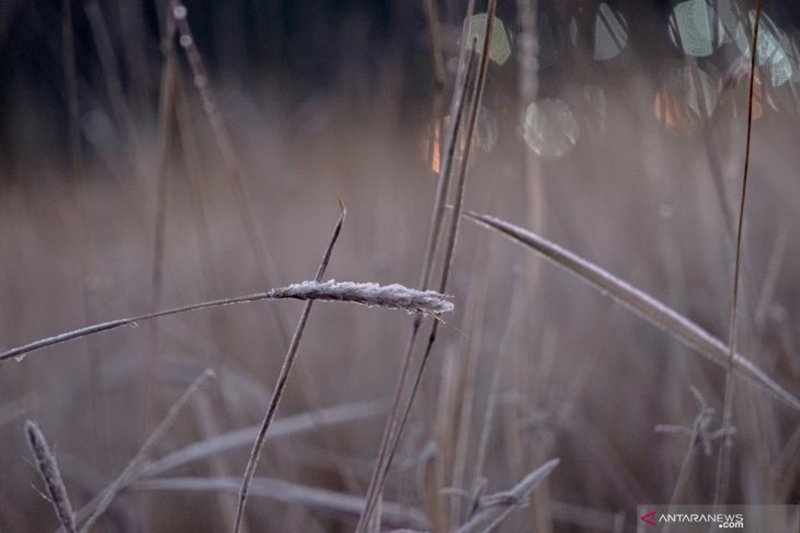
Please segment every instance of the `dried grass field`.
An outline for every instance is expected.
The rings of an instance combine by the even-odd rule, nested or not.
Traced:
[[[522,0],[385,2],[108,2],[69,0],[39,4],[5,0],[0,8],[0,467],[0,531],[239,532],[405,531],[636,532],[639,504],[796,504],[800,499],[800,236],[800,127],[800,11],[792,2],[729,0],[655,2]],[[772,523],[775,533],[790,533],[789,524]]]

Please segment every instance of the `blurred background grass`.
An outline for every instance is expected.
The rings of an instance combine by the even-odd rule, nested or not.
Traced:
[[[5,349],[70,328],[168,306],[266,289],[242,209],[180,47],[176,121],[162,168],[159,95],[164,59],[160,43],[166,4],[115,2],[7,2],[0,9],[0,346]],[[733,246],[724,209],[734,209],[741,179],[747,99],[748,2],[555,2],[535,1],[537,52],[535,103],[519,97],[521,27],[515,2],[501,2],[498,14],[512,55],[491,65],[468,178],[466,207],[529,226],[531,170],[542,182],[543,234],[657,297],[723,339],[727,338]],[[501,391],[485,471],[467,473],[488,478],[488,493],[507,488],[548,457],[562,460],[530,512],[523,509],[503,525],[505,531],[584,531],[580,516],[593,516],[598,529],[633,528],[635,504],[670,500],[689,439],[653,431],[656,424],[691,425],[698,409],[688,386],[696,385],[720,417],[724,373],[568,275],[542,263],[536,288],[512,272],[539,264],[513,245],[465,223],[459,238],[451,289],[458,312],[447,318],[385,497],[425,512],[454,498],[429,493],[430,471],[452,467],[448,439],[459,434],[458,416],[468,402],[475,416],[464,445],[470,458],[478,446],[492,373],[502,368]],[[274,287],[312,278],[342,197],[350,214],[327,276],[342,280],[417,283],[435,182],[430,150],[435,93],[423,2],[238,2],[187,2],[188,18],[234,149]],[[0,368],[0,531],[47,530],[56,522],[31,485],[35,476],[24,442],[24,418],[37,420],[54,447],[75,507],[81,507],[121,470],[174,399],[206,365],[221,376],[159,448],[159,456],[202,439],[258,422],[300,306],[292,303],[263,303],[185,315],[68,343]],[[755,102],[756,113],[745,229],[741,347],[758,365],[796,394],[800,366],[796,343],[800,268],[798,158],[800,7],[794,2],[767,1]],[[316,306],[279,417],[348,403],[389,400],[411,319],[400,314],[331,304]],[[797,416],[745,385],[738,387],[732,501],[787,504],[800,498]],[[382,415],[268,442],[259,475],[363,496],[382,427]],[[225,508],[235,495],[131,492],[120,496],[101,525],[104,531],[220,531],[229,526]],[[352,529],[353,515],[260,497],[248,507],[251,531],[332,531]],[[465,12],[464,2],[438,2],[449,99]],[[715,457],[700,453],[680,501],[707,504],[713,495]],[[211,461],[194,462],[174,475],[239,476],[246,460],[246,445]],[[63,7],[69,6],[74,42],[78,147],[71,147]],[[510,300],[518,292],[521,301],[512,317]],[[435,491],[453,485],[449,479],[438,479]]]

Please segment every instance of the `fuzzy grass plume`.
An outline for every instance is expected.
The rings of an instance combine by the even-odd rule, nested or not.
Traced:
[[[152,313],[95,324],[38,340],[0,353],[0,362],[13,358],[21,361],[25,354],[78,338],[158,318],[202,309],[267,300],[289,299],[338,301],[351,302],[369,306],[401,309],[411,313],[419,313],[434,316],[453,311],[454,307],[447,297],[436,291],[422,291],[395,284],[383,286],[376,283],[370,283],[306,281],[270,291],[229,298],[214,300],[163,310]]]
[[[59,471],[55,457],[51,452],[43,434],[36,424],[31,421],[27,421],[25,427],[28,443],[33,454],[36,459],[36,465],[47,489],[49,500],[55,511],[57,516],[65,531],[72,533],[76,532],[75,516],[64,484]]]
[[[419,313],[436,316],[453,311],[454,305],[443,295],[437,291],[411,289],[400,284],[382,285],[371,283],[337,282],[333,280],[323,282],[307,281],[271,291],[273,298],[290,298],[302,300],[317,300],[344,301],[356,303],[372,307],[381,307],[405,310],[410,313]]]

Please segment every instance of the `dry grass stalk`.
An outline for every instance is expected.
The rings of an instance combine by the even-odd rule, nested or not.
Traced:
[[[766,325],[769,311],[775,302],[775,294],[778,284],[778,280],[780,276],[785,259],[789,233],[789,226],[785,221],[778,229],[774,244],[771,252],[763,282],[760,289],[754,312],[754,323],[757,329],[762,332]]]
[[[519,68],[518,91],[523,110],[537,99],[539,85],[539,73],[538,58],[539,48],[537,27],[538,23],[539,0],[516,0],[518,24],[520,28],[517,57]],[[527,224],[536,232],[543,232],[547,215],[541,161],[531,149],[523,147],[523,166],[526,201]],[[537,286],[538,274],[536,263],[531,262],[526,271],[526,282],[534,292]]]
[[[735,245],[734,266],[728,345],[729,354],[726,375],[723,405],[723,431],[725,435],[720,449],[714,496],[714,505],[720,504],[727,497],[730,471],[731,451],[733,444],[733,434],[731,430],[733,422],[734,381],[732,375],[734,370],[737,345],[737,320],[738,316],[742,242],[750,157],[754,99],[754,88],[759,28],[763,7],[763,0],[758,0],[756,8],[752,39],[750,47],[750,70],[745,153]]]
[[[492,240],[484,238],[476,249],[473,279],[470,284],[471,290],[465,303],[463,327],[472,334],[462,337],[457,356],[458,363],[456,366],[458,374],[453,394],[457,408],[451,413],[445,414],[451,419],[438,421],[444,431],[449,431],[455,439],[451,457],[441,456],[442,461],[448,461],[451,472],[449,480],[445,481],[446,486],[466,489],[478,485],[467,479],[476,463],[474,452],[474,420],[480,381],[481,347],[487,320],[486,313],[489,290],[489,270]],[[453,525],[460,523],[463,516],[462,498],[449,499],[451,523]]]
[[[497,409],[500,393],[501,375],[507,359],[511,340],[515,332],[515,328],[519,323],[518,317],[522,316],[523,302],[523,291],[519,290],[520,280],[519,271],[514,271],[512,282],[512,298],[510,303],[504,332],[497,350],[497,360],[493,371],[488,394],[488,399],[483,417],[481,431],[475,456],[474,477],[473,481],[476,486],[482,477],[484,467],[488,454],[490,438],[497,415]]]
[[[428,289],[430,284],[435,260],[442,232],[447,200],[460,133],[469,92],[472,60],[474,53],[474,48],[467,45],[467,31],[462,36],[463,41],[460,52],[457,79],[449,114],[453,118],[449,121],[446,137],[446,143],[438,177],[427,238],[420,284],[422,290]],[[467,7],[467,16],[471,17],[474,10],[475,0],[470,0]]]
[[[221,154],[225,168],[229,185],[233,194],[242,223],[249,248],[255,262],[262,281],[266,286],[272,286],[272,280],[277,278],[277,270],[271,255],[267,253],[261,238],[256,216],[256,211],[252,204],[251,196],[234,143],[223,119],[201,55],[197,47],[188,19],[188,10],[180,0],[170,0],[170,14],[177,30],[179,44],[185,52],[193,77],[193,81],[201,100],[204,113],[211,128],[215,143]],[[278,310],[273,308],[272,312],[281,338],[288,344],[287,328]]]
[[[516,0],[517,20],[519,27],[518,51],[516,55],[518,67],[517,89],[520,101],[519,112],[524,110],[535,101],[539,95],[539,20],[541,4],[540,0]],[[527,226],[537,232],[543,233],[548,219],[543,165],[540,156],[527,146],[522,146],[522,175],[524,187]],[[525,280],[529,296],[527,308],[522,313],[538,317],[541,289],[540,264],[532,257],[528,260],[525,272]],[[533,518],[531,528],[539,533],[552,533],[553,527],[548,503],[541,501],[547,497],[546,485],[535,496],[529,511]],[[534,440],[531,444],[531,457],[523,460],[523,454],[519,456],[526,468],[535,465],[548,456],[550,452]],[[538,383],[520,383],[528,380],[518,375],[512,385],[520,390],[544,388]],[[540,320],[535,321],[537,331],[532,338],[544,338]],[[544,374],[537,373],[538,379],[547,379]],[[516,408],[512,412],[516,414]]]
[[[473,64],[474,48],[466,46],[466,31],[460,52],[458,76],[450,110],[451,121],[449,122],[443,159],[439,172],[427,239],[420,284],[420,290],[428,290],[433,272],[434,263],[441,236],[454,160],[471,77],[470,71]],[[392,405],[383,433],[376,462],[367,491],[367,511],[370,512],[376,488],[381,484],[382,466],[386,461],[399,421],[398,415],[400,411],[402,398],[411,369],[411,362],[416,341],[422,322],[422,316],[417,315],[413,323],[393,397]],[[474,10],[474,0],[468,0],[467,15],[471,16]]]
[[[431,61],[433,69],[435,87],[437,91],[444,87],[446,82],[442,46],[441,31],[438,13],[437,9],[436,0],[425,0],[425,13],[431,50]]]
[[[156,195],[155,234],[151,284],[151,308],[158,309],[162,290],[166,222],[167,214],[168,181],[169,167],[172,158],[173,130],[176,122],[175,117],[178,65],[173,43],[175,37],[176,29],[173,16],[169,14],[166,18],[162,49],[165,59],[162,69],[159,103],[159,148],[158,181]]]
[[[25,427],[29,446],[36,460],[36,465],[47,489],[49,499],[64,530],[70,533],[74,533],[76,529],[75,516],[54,455],[51,452],[43,434],[36,424],[31,421],[27,421]]]
[[[75,48],[75,36],[72,13],[73,6],[71,0],[62,0],[62,33],[65,91],[68,119],[68,132],[73,201],[74,205],[74,220],[81,249],[82,284],[85,306],[85,320],[90,323],[98,321],[98,303],[100,294],[97,286],[91,282],[92,277],[103,274],[102,264],[98,261],[99,253],[95,240],[94,227],[91,219],[89,191],[81,130],[81,108],[79,96]],[[89,379],[89,388],[93,425],[92,429],[95,446],[102,441],[102,425],[96,422],[103,419],[100,406],[102,395],[101,379],[98,374],[98,363],[102,356],[95,343],[86,342],[86,350],[88,355]]]
[[[356,496],[319,488],[306,486],[268,478],[253,478],[250,491],[252,496],[266,498],[306,508],[318,509],[330,513],[337,514],[348,519],[358,516],[364,506],[364,499]],[[131,486],[131,490],[144,491],[220,492],[235,493],[239,490],[239,479],[231,477],[206,478],[202,477],[187,477],[185,478],[163,478],[141,481]],[[429,531],[429,523],[424,514],[417,509],[404,504],[392,502],[384,502],[381,511],[382,518],[391,524],[402,525]]]
[[[471,78],[475,61],[475,43],[470,43],[463,89],[458,100],[454,100],[454,108],[459,110],[453,122],[460,121],[463,110],[470,93],[474,93],[467,126],[465,139],[456,186],[453,214],[444,252],[440,285],[440,292],[445,288],[452,264],[453,251],[457,237],[464,192],[464,185],[471,144],[488,68],[488,52],[496,9],[496,0],[490,0],[480,65],[473,85]],[[411,356],[420,324],[415,322],[404,361],[404,366],[395,393],[396,402],[389,417],[377,460],[367,493],[367,505],[357,527],[359,533],[364,532],[381,492],[413,403],[438,329],[438,322],[434,322],[427,346],[415,375],[415,379],[402,410],[398,410],[400,400],[408,374]],[[432,267],[442,229],[444,204],[440,202],[446,198],[447,189],[438,187],[423,273],[423,288],[427,286],[433,271]],[[459,132],[455,124],[448,139],[448,153],[441,171],[446,173],[444,179],[440,174],[440,184],[449,184],[450,168],[459,136]],[[475,5],[472,0],[467,8],[470,19]],[[464,36],[465,45],[467,32]]]
[[[131,107],[126,100],[123,78],[118,62],[109,29],[99,2],[95,0],[90,0],[84,7],[93,39],[96,47],[113,114],[120,127],[124,131],[131,148],[129,164],[141,175],[145,172],[142,162],[146,160],[136,128]]]
[[[106,510],[116,496],[120,492],[143,463],[155,446],[168,432],[182,409],[200,388],[204,384],[216,374],[210,369],[206,369],[187,389],[170,408],[166,415],[119,475],[101,494],[95,505],[92,501],[86,507],[93,506],[91,513],[80,528],[81,532],[89,531],[93,525]]]
[[[385,406],[382,402],[357,402],[323,409],[313,412],[306,412],[279,419],[272,423],[267,440],[295,435],[325,428],[339,426],[374,417],[386,411]],[[151,477],[193,462],[219,455],[226,451],[252,444],[258,433],[259,425],[248,427],[221,434],[190,444],[183,448],[144,465],[138,473],[138,477]]]
[[[65,89],[69,126],[69,136],[71,172],[74,181],[82,185],[85,175],[85,164],[83,156],[80,127],[80,111],[78,97],[78,86],[75,59],[75,47],[72,17],[72,0],[62,0],[62,33]]]
[[[372,283],[332,282],[305,282],[282,288],[236,297],[213,300],[169,309],[138,316],[118,319],[88,326],[35,341],[31,343],[5,351],[0,356],[0,362],[13,358],[19,361],[28,353],[78,338],[158,318],[202,309],[268,300],[288,299],[345,301],[372,306],[377,306],[416,312],[434,316],[453,310],[453,305],[442,295],[433,291],[420,291],[406,288],[397,284],[382,286]]]
[[[170,5],[170,12],[169,16],[174,24],[179,36],[179,44],[184,50],[194,77],[194,82],[203,104],[203,110],[209,121],[218,148],[229,171],[238,170],[239,165],[232,141],[219,111],[215,96],[209,81],[210,79],[206,71],[202,57],[194,42],[194,37],[188,22],[188,11],[184,4],[177,0],[171,0]]]
[[[244,517],[244,512],[249,490],[262,449],[266,440],[268,430],[274,417],[296,357],[314,300],[308,299],[304,307],[290,343],[276,382],[269,404],[255,440],[243,476],[239,493],[235,520],[233,527],[233,533],[239,533]],[[340,215],[334,229],[315,276],[315,281],[320,282],[326,270],[335,245],[341,231],[346,215],[346,210],[344,204],[340,202]]]
[[[176,28],[171,16],[167,16],[162,41],[162,49],[165,59],[162,69],[159,103],[158,148],[159,153],[155,199],[153,250],[151,273],[150,310],[157,310],[161,304],[164,275],[164,260],[166,253],[166,231],[168,215],[170,185],[169,174],[169,167],[173,157],[172,153],[175,121],[175,109],[178,71],[178,64],[173,45]],[[142,437],[146,436],[151,424],[153,397],[153,389],[159,361],[159,328],[151,328],[149,332],[149,345],[145,353],[144,370],[141,376],[141,395],[143,407]]]
[[[527,498],[536,486],[547,477],[559,464],[559,459],[552,459],[529,474],[510,490],[497,493],[481,498],[481,505],[468,521],[458,528],[457,533],[474,533],[478,532],[487,533],[491,531],[501,523],[514,510],[527,504]]]
[[[206,440],[194,443],[154,461],[141,463],[119,487],[120,493],[142,478],[155,476],[178,467],[219,454],[231,449],[251,444],[256,436],[258,425],[211,437]],[[326,426],[336,426],[378,415],[385,410],[382,404],[374,402],[347,404],[325,409],[316,414],[304,413],[276,420],[270,429],[269,439],[292,436],[320,428],[316,419],[324,417]],[[102,493],[77,512],[78,523],[84,521],[97,507],[103,495]]]
[[[480,61],[474,85],[467,83],[466,88],[473,93],[464,140],[464,146],[461,156],[459,170],[455,185],[451,223],[447,235],[442,261],[442,269],[438,286],[438,291],[445,292],[453,264],[455,245],[458,237],[465,190],[466,176],[471,148],[480,108],[488,70],[490,46],[494,24],[497,5],[496,0],[490,0],[487,11],[487,23],[481,51]],[[380,494],[393,458],[397,450],[405,426],[418,390],[438,332],[439,323],[437,320],[433,325],[410,391],[389,447],[390,452],[383,465],[378,465],[382,469],[376,492]],[[477,41],[470,44],[471,51],[476,49]],[[475,53],[471,52],[471,62],[475,60]]]
[[[219,416],[215,408],[221,403],[222,395],[220,394],[212,398],[211,395],[198,395],[192,406],[194,413],[194,422],[199,430],[200,438],[208,439],[223,432],[221,422],[222,416]],[[212,519],[212,529],[216,531],[222,531],[233,521],[235,514],[235,501],[221,494],[215,494],[216,506],[215,510],[211,511]],[[208,474],[212,477],[227,476],[230,472],[229,459],[221,455],[212,455],[207,462]]]
[[[616,300],[657,327],[674,336],[687,346],[705,356],[716,364],[726,367],[731,361],[733,372],[757,384],[774,397],[796,410],[800,410],[800,400],[787,391],[748,359],[738,353],[734,353],[731,359],[729,347],[699,326],[656,299],[573,253],[529,231],[494,217],[475,213],[467,213],[466,216],[532,249]]]
[[[705,398],[696,387],[691,385],[690,389],[698,404],[698,411],[691,428],[662,424],[655,426],[656,432],[689,436],[689,442],[670,500],[670,505],[675,505],[680,497],[691,470],[690,468],[701,445],[706,455],[711,455],[711,440],[716,437],[710,430],[714,412],[713,408],[709,407]]]

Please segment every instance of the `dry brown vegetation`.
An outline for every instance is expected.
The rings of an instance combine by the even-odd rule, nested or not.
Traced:
[[[202,44],[214,32],[193,30],[195,6],[172,0],[158,3],[156,39],[136,25],[125,7],[65,0],[59,12],[54,79],[63,123],[46,124],[46,109],[5,106],[0,171],[0,531],[291,531],[634,531],[639,503],[796,503],[800,498],[800,354],[795,340],[800,310],[800,267],[798,157],[800,34],[781,2],[691,1],[730,13],[707,44],[659,5],[589,2],[426,2],[395,9],[391,23],[417,25],[375,44],[366,15],[346,16],[328,46],[341,51],[327,80],[303,87],[287,72],[246,77]],[[26,19],[20,6],[0,11],[0,46],[14,46],[9,25]],[[767,60],[746,53],[755,41]]]

